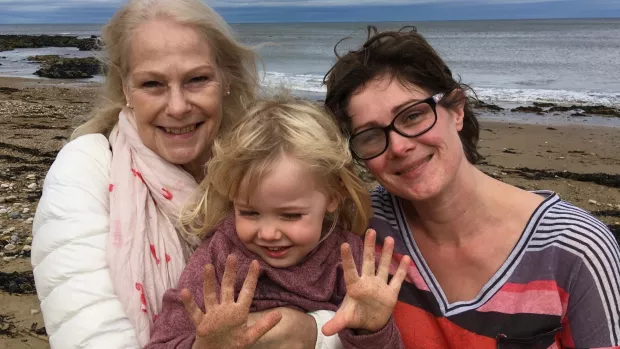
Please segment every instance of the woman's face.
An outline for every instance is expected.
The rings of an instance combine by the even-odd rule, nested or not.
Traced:
[[[366,166],[376,179],[390,192],[406,200],[417,201],[431,198],[442,192],[455,178],[462,162],[466,160],[458,133],[463,128],[463,108],[447,109],[437,104],[437,122],[429,131],[415,138],[406,138],[395,132],[389,132],[389,148],[378,157],[365,161]],[[351,97],[347,110],[351,118],[352,135],[371,127],[381,127],[389,125],[402,106],[428,98],[431,94],[416,86],[406,87],[396,79],[387,76],[373,80]]]
[[[139,136],[145,145],[164,159],[174,164],[195,168],[202,168],[210,153],[210,148],[221,123],[223,88],[209,42],[205,41],[193,28],[165,19],[156,19],[139,26],[131,40],[129,52],[129,73],[124,85],[126,97],[134,112]]]

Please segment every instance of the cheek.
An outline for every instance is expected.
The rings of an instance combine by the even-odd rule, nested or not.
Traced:
[[[378,157],[364,162],[366,166],[370,172],[375,178],[379,178],[386,172],[387,168],[387,159],[385,159],[385,154]]]
[[[303,245],[316,244],[320,240],[322,229],[322,221],[317,224],[317,222],[304,222],[303,220],[297,222],[289,227],[289,239],[294,240],[295,244]]]
[[[254,236],[253,230],[254,231],[252,222],[249,221],[245,219],[236,217],[235,221],[236,231],[239,238],[242,242],[250,242],[253,240]]]

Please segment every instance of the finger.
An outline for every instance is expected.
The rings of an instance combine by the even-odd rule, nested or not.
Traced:
[[[376,233],[373,229],[369,229],[366,234],[364,242],[363,260],[362,269],[362,276],[366,275],[371,276],[375,276],[375,263],[376,259],[375,245]]]
[[[321,330],[324,336],[331,336],[336,334],[346,328],[348,323],[345,318],[343,314],[342,310],[338,310],[334,317],[324,324]]]
[[[203,294],[205,309],[208,309],[215,305],[219,304],[217,297],[217,283],[215,275],[214,266],[211,264],[207,264],[204,269],[204,273]]]
[[[391,280],[389,285],[392,290],[396,293],[398,293],[406,276],[408,268],[411,262],[410,256],[404,256],[401,260],[398,268]]]
[[[258,261],[254,260],[251,263],[245,280],[239,295],[237,302],[245,308],[249,308],[252,302],[254,296],[259,274],[259,265]]]
[[[358,281],[360,277],[357,270],[352,254],[350,246],[347,242],[341,245],[341,252],[343,268],[345,284],[348,285],[352,284]]]
[[[196,327],[200,323],[202,319],[203,313],[196,303],[193,296],[191,295],[190,291],[186,289],[181,289],[181,299],[183,303],[187,313]]]
[[[256,343],[260,338],[279,323],[282,318],[282,314],[278,311],[271,311],[263,316],[253,325],[249,329],[247,333],[248,341],[252,344]]]
[[[237,260],[235,256],[231,254],[227,257],[226,264],[221,286],[221,296],[220,303],[230,303],[234,302],[234,287],[236,275],[237,264]]]
[[[394,238],[389,237],[384,240],[380,261],[377,272],[377,276],[383,281],[387,283],[388,276],[394,248]]]

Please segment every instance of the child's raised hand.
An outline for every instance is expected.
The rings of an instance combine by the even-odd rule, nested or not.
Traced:
[[[216,294],[216,279],[213,265],[209,264],[205,267],[205,277],[203,289],[204,297],[205,313],[199,308],[190,292],[186,289],[181,290],[181,298],[190,317],[196,328],[196,338],[192,349],[221,348],[249,348],[259,339],[279,322],[281,318],[281,313],[274,311],[266,314],[251,326],[247,326],[249,310],[257,283],[259,271],[259,265],[257,261],[252,262],[237,301],[234,298],[234,285],[237,266],[237,261],[233,255],[228,255],[221,287],[220,303]]]
[[[359,276],[352,254],[350,246],[346,243],[341,246],[341,250],[346,288],[346,294],[343,302],[333,318],[324,325],[322,329],[323,334],[327,336],[333,335],[346,328],[363,330],[375,332],[384,327],[388,322],[393,312],[402,283],[406,275],[406,270],[411,261],[407,255],[403,257],[397,270],[389,284],[387,283],[390,264],[394,247],[394,240],[389,237],[385,239],[378,269],[375,274],[375,244],[376,234],[375,230],[369,230],[365,235],[362,270]]]

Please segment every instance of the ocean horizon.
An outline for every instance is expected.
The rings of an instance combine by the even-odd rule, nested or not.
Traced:
[[[461,20],[441,21],[375,22],[231,23],[239,41],[251,46],[257,46],[263,61],[262,84],[269,88],[290,88],[294,93],[321,100],[325,92],[323,77],[335,60],[334,45],[344,37],[351,37],[337,48],[342,53],[358,47],[366,39],[366,25],[375,24],[380,30],[397,29],[405,25],[415,25],[446,61],[453,73],[472,88],[480,99],[493,103],[525,103],[543,101],[559,103],[620,105],[620,61],[617,57],[617,49],[620,45],[620,18],[600,18],[594,19]],[[38,48],[0,52],[0,76],[32,77],[37,65],[26,61],[27,56],[42,54],[56,54],[67,57],[85,57],[98,54],[97,52],[83,52],[70,48]],[[84,37],[99,35],[102,23],[88,24],[44,24],[0,25],[0,34],[65,35]],[[99,82],[103,80],[101,76],[85,81]]]

